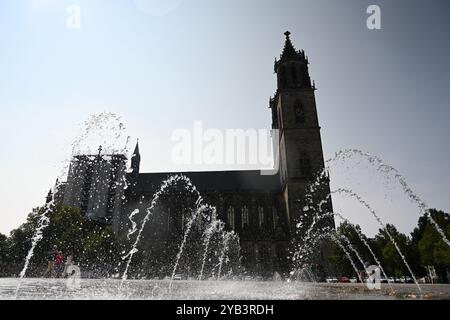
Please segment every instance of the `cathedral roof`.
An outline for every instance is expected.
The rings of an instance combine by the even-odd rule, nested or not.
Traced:
[[[280,191],[281,187],[280,179],[279,175],[261,175],[261,171],[257,170],[251,171],[222,171],[192,172],[182,173],[189,178],[199,191],[208,192],[244,191],[262,193],[276,193]],[[132,188],[136,193],[143,193],[154,192],[160,186],[162,181],[172,175],[181,174],[179,173],[140,173],[137,179],[137,184]]]

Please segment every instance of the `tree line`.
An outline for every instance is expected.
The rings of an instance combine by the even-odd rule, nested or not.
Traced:
[[[94,277],[105,277],[118,276],[123,268],[123,257],[130,249],[130,241],[124,236],[116,235],[109,226],[85,218],[78,209],[66,206],[57,206],[50,209],[36,208],[30,213],[25,223],[11,232],[10,236],[0,235],[0,277],[17,276],[23,267],[26,256],[32,244],[32,239],[44,211],[50,222],[43,231],[42,238],[36,247],[26,276],[35,277],[41,276],[46,270],[48,254],[56,244],[65,256],[73,255],[78,265],[84,270],[88,270]],[[371,238],[364,236],[360,226],[344,222],[336,228],[337,235],[344,235],[359,254],[359,258],[353,251],[348,250],[354,261],[363,269],[359,262],[360,257],[366,265],[376,265],[376,261],[366,244],[370,247],[388,276],[399,278],[411,274],[390,238],[390,234],[407,261],[411,269],[418,278],[428,276],[427,266],[433,266],[440,282],[447,282],[450,270],[450,249],[430,221],[428,215],[432,216],[445,233],[447,238],[450,238],[450,215],[439,210],[431,210],[420,218],[417,227],[408,235],[401,233],[392,225],[388,225]],[[353,277],[357,276],[345,253],[340,246],[331,241],[327,260],[335,275]],[[137,253],[130,268],[136,276],[142,272],[142,268],[149,263],[143,254],[143,249]],[[155,270],[153,276],[161,272]]]
[[[408,235],[399,232],[394,225],[388,224],[385,229],[380,229],[376,235],[372,238],[367,237],[363,234],[359,225],[353,225],[347,221],[337,226],[337,234],[347,237],[366,265],[376,265],[375,259],[363,240],[369,245],[388,277],[411,277],[409,270],[397,250],[389,235],[390,234],[395,241],[414,274],[418,278],[430,276],[427,266],[434,266],[438,282],[449,282],[450,264],[450,248],[444,241],[439,233],[429,220],[430,214],[444,232],[447,238],[450,238],[450,215],[441,211],[433,209],[419,218],[417,227]],[[336,244],[332,242],[329,262],[335,267],[335,274],[356,277],[355,272],[344,251]],[[348,250],[355,264],[361,264],[354,251]],[[364,240],[360,239],[361,234]]]
[[[32,239],[40,223],[41,217],[44,212],[49,219],[48,226],[43,229],[42,238],[36,247],[27,272],[27,276],[34,277],[41,277],[46,270],[49,253],[55,245],[63,252],[64,256],[73,255],[76,263],[86,270],[90,270],[94,273],[99,273],[98,276],[106,276],[116,272],[121,259],[121,253],[124,249],[123,241],[113,233],[112,228],[83,217],[78,209],[65,206],[58,206],[50,209],[36,208],[29,215],[25,223],[11,232],[9,237],[0,234],[0,276],[17,276],[20,272],[24,265],[25,259],[32,245]]]

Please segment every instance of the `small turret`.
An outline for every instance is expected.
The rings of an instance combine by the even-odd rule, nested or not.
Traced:
[[[53,196],[52,189],[50,189],[46,197],[46,204],[50,203],[53,199]]]
[[[135,149],[131,158],[131,166],[132,174],[134,175],[138,175],[140,170],[140,164],[141,158],[139,148],[139,139],[138,139],[136,144]]]

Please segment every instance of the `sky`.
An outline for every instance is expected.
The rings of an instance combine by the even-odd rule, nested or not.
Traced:
[[[0,0],[0,215],[0,232],[6,234],[23,223],[32,208],[43,204],[45,196],[61,170],[61,162],[70,157],[70,145],[80,132],[82,124],[91,114],[107,111],[120,115],[132,140],[140,139],[141,172],[189,170],[171,162],[172,132],[179,128],[191,129],[195,121],[201,121],[209,128],[269,128],[271,123],[268,101],[277,88],[273,69],[274,60],[282,51],[285,31],[289,30],[296,49],[304,49],[310,60],[310,73],[318,88],[316,95],[325,159],[331,158],[335,152],[347,148],[362,149],[378,156],[401,172],[413,190],[431,207],[450,212],[450,153],[448,140],[450,136],[450,62],[450,2],[443,0],[422,1],[412,0],[369,1],[363,0],[236,0],[218,1],[196,0],[69,0]],[[369,168],[359,168],[343,163],[331,167],[331,188],[350,188],[368,200],[385,222],[394,223],[401,232],[410,233],[421,213],[406,197],[396,183],[387,183]],[[335,210],[361,226],[368,235],[373,235],[380,225],[355,202],[336,195],[333,199]],[[366,25],[368,5],[378,5],[381,9],[381,30],[369,30]],[[69,5],[80,7],[80,29],[67,28]]]

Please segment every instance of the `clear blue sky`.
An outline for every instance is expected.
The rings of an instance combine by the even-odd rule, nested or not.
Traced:
[[[450,212],[450,154],[448,140],[450,136],[450,1],[379,0],[280,0],[213,1],[201,0],[135,0],[0,0],[0,177],[0,232],[6,233],[21,224],[32,207],[42,204],[45,195],[60,170],[61,162],[69,156],[71,140],[76,136],[79,124],[93,112],[111,111],[121,115],[131,136],[141,138],[142,171],[161,171],[181,169],[170,164],[170,133],[177,128],[191,128],[194,120],[201,120],[212,128],[266,128],[271,124],[267,101],[276,89],[272,62],[281,52],[284,40],[283,32],[290,29],[295,46],[305,50],[311,61],[311,75],[318,87],[317,100],[326,159],[341,148],[360,148],[381,156],[403,173],[412,187],[430,205]],[[404,232],[410,232],[420,214],[394,186],[378,187],[363,172],[351,173],[343,165],[332,172],[332,187],[351,187],[368,198],[386,222],[393,222]],[[378,229],[372,219],[353,204],[335,197],[335,206],[370,234]],[[366,28],[366,8],[371,4],[379,4],[382,10],[382,30],[372,32]],[[66,7],[74,3],[81,7],[81,30],[73,31],[66,29]],[[387,189],[391,197],[382,195]]]

